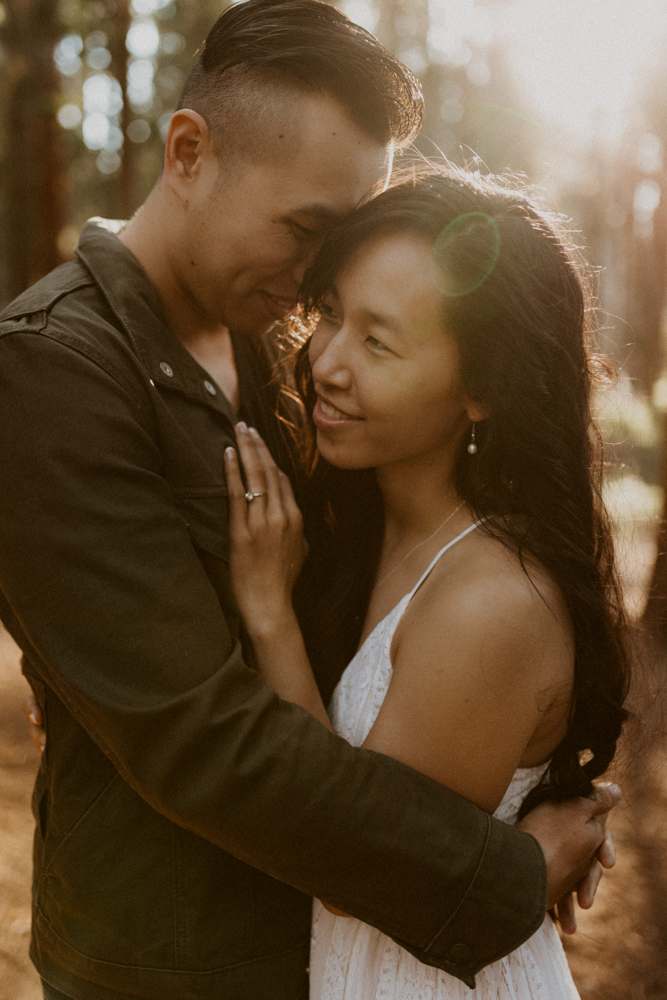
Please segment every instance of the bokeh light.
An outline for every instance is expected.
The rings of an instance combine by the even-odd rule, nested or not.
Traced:
[[[168,56],[174,55],[182,52],[186,45],[186,41],[183,35],[177,32],[170,31],[163,34],[161,39],[160,46],[162,52]]]
[[[653,220],[655,212],[661,201],[661,191],[657,182],[652,179],[642,179],[635,188],[633,207],[634,213],[634,234],[643,239],[649,239],[653,234]]]
[[[110,124],[109,120],[104,113],[97,111],[86,115],[83,120],[82,130],[84,143],[90,150],[98,150],[103,149],[109,137]]]
[[[123,99],[120,84],[112,77],[106,74],[101,73],[92,75],[85,80],[82,87],[84,112],[88,114],[99,113],[110,116],[119,114],[123,106]]]
[[[83,50],[83,41],[80,35],[76,34],[70,34],[61,39],[54,49],[54,59],[59,71],[66,76],[71,76],[77,73],[82,65],[80,54]]]
[[[642,172],[649,175],[659,173],[662,168],[663,162],[663,146],[661,141],[656,135],[649,133],[645,133],[640,137],[637,153],[637,165]]]
[[[94,70],[104,70],[110,65],[112,58],[110,51],[103,47],[97,47],[90,50],[86,57],[86,62],[89,67]]]
[[[57,117],[59,124],[64,128],[70,130],[78,127],[82,121],[82,112],[78,105],[71,103],[66,103],[58,110]]]
[[[160,115],[157,123],[159,132],[163,142],[166,140],[173,114],[173,111],[167,111]]]
[[[104,174],[113,174],[121,167],[121,158],[117,152],[106,150],[101,151],[96,160],[96,165],[99,171]]]
[[[135,59],[129,63],[127,73],[127,95],[132,105],[139,106],[149,105],[154,95],[154,87],[153,80],[154,68],[152,62],[148,59]]]
[[[127,128],[127,136],[133,143],[138,144],[142,143],[148,140],[151,134],[151,128],[149,123],[144,119],[139,118],[130,122]]]
[[[160,44],[160,36],[156,23],[150,18],[134,20],[127,33],[126,44],[128,51],[138,59],[148,59],[157,54]]]
[[[132,0],[131,7],[132,12],[135,16],[142,17],[149,16],[158,13],[171,5],[171,0]]]

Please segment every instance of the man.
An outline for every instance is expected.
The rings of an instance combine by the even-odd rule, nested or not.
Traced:
[[[310,895],[318,896],[390,934],[419,958],[473,984],[475,972],[523,942],[541,923],[545,910],[584,875],[603,840],[605,802],[542,807],[526,823],[534,837],[496,822],[469,803],[394,760],[346,745],[296,706],[278,700],[251,665],[230,587],[223,454],[238,418],[253,423],[278,455],[280,443],[251,341],[292,308],[304,270],[331,224],[363,200],[388,173],[392,145],[409,141],[421,121],[417,86],[412,77],[368,35],[318,0],[252,0],[230,8],[213,27],[169,129],[163,175],[136,217],[117,236],[95,223],[83,230],[77,260],[52,273],[13,303],[0,319],[0,613],[24,653],[24,666],[44,716],[48,740],[33,800],[37,819],[32,954],[49,999],[104,1000],[127,995],[148,1000],[306,1000]]]

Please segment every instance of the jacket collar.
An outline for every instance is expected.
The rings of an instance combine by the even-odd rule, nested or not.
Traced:
[[[112,311],[122,325],[153,382],[167,389],[178,391],[222,413],[235,425],[237,418],[231,405],[220,388],[184,347],[168,325],[159,296],[136,258],[117,236],[126,223],[93,217],[84,225],[76,251],[77,256],[89,271],[106,299]],[[212,394],[207,385],[216,390]]]

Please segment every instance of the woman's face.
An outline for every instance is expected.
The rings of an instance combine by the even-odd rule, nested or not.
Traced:
[[[311,339],[309,355],[318,400],[313,413],[319,451],[333,465],[344,468],[379,467],[455,451],[470,424],[466,409],[468,401],[460,385],[458,348],[444,328],[442,314],[443,298],[430,278],[430,245],[424,237],[409,232],[380,235],[359,250],[323,303],[321,319]]]

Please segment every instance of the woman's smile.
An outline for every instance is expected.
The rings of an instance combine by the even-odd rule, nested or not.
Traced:
[[[361,416],[355,416],[336,407],[322,396],[318,394],[318,398],[313,413],[313,421],[317,427],[324,430],[339,427],[363,420]]]

